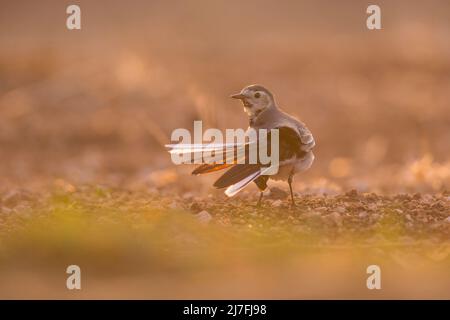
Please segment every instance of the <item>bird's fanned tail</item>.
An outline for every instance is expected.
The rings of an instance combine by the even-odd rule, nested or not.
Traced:
[[[254,167],[250,168],[239,168],[238,172],[232,172],[235,173],[242,174],[242,172],[246,172],[248,174],[240,180],[228,186],[229,187],[225,190],[225,194],[229,197],[233,196],[239,192],[244,188],[251,182],[257,180],[260,176],[264,175],[269,168],[265,167],[259,167],[257,168]],[[231,171],[231,169],[225,173],[219,180],[223,178]],[[233,169],[239,166],[237,165],[232,168]],[[244,166],[253,166],[251,165],[241,165]],[[215,185],[217,188],[216,184]]]
[[[267,170],[269,170],[268,165],[263,165],[258,151],[258,142],[264,142],[266,145],[268,154],[272,155],[272,135],[269,131],[266,142],[260,140],[243,143],[219,144],[215,143],[209,144],[176,144],[166,145],[172,155],[176,155],[181,157],[185,163],[190,163],[201,164],[191,173],[195,175],[215,172],[230,168],[213,184],[217,188],[226,188],[225,194],[230,197],[236,194],[254,180],[260,190],[264,190],[267,186],[267,178],[263,179]],[[290,127],[281,126],[276,128],[278,131],[278,145],[279,150],[278,159],[281,164],[288,162],[297,161],[306,157],[309,149],[313,146],[309,140],[304,142],[301,138],[299,132]],[[249,162],[252,151],[256,151],[256,163]]]
[[[239,163],[247,163],[248,158],[251,151],[257,148],[257,143],[247,142],[245,143],[213,144],[170,144],[166,145],[171,155],[178,156],[184,164],[201,164],[191,173],[194,175],[210,173],[225,169]]]
[[[237,164],[231,168],[226,172],[214,183],[214,187],[219,188],[223,188],[228,187],[239,182],[247,177],[252,175],[256,172],[260,171],[261,166],[256,164]]]
[[[230,97],[241,101],[249,118],[249,127],[245,133],[245,140],[241,140],[239,135],[233,138],[232,142],[237,138],[238,143],[216,143],[221,140],[214,138],[214,143],[204,144],[174,144],[166,145],[169,149],[173,162],[177,164],[199,164],[191,173],[195,175],[216,172],[225,169],[229,169],[213,184],[217,188],[226,188],[225,194],[230,197],[236,194],[253,181],[262,192],[267,188],[268,179],[281,180],[287,180],[290,188],[292,205],[295,205],[292,188],[292,178],[297,172],[306,170],[311,166],[314,156],[311,152],[315,145],[315,141],[311,132],[301,121],[279,109],[274,99],[274,95],[266,88],[260,85],[250,85]],[[263,192],[257,203],[261,204]]]
[[[202,164],[192,171],[192,174],[195,175],[210,173],[222,170],[231,167],[229,166],[233,166],[233,164]]]
[[[258,178],[261,174],[261,173],[260,169],[258,171],[251,174],[240,181],[230,186],[226,189],[225,193],[228,197],[232,197],[240,191],[251,182]]]
[[[227,188],[224,193],[230,197],[236,194],[251,182],[258,178],[261,174],[261,164],[248,164],[248,158],[252,148],[257,148],[257,143],[248,142],[246,143],[218,144],[177,144],[165,145],[169,149],[169,153],[184,157],[188,163],[203,163],[193,170],[192,174],[195,175],[215,172],[229,168],[213,185],[217,188]],[[214,162],[218,159],[218,163]],[[227,163],[223,163],[226,159]]]

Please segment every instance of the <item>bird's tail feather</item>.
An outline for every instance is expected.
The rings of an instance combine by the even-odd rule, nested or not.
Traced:
[[[214,187],[219,188],[223,188],[228,187],[239,182],[255,173],[260,171],[260,165],[242,164],[235,165],[226,172],[214,183]]]
[[[246,186],[251,182],[256,179],[261,175],[261,171],[259,169],[258,171],[251,174],[240,181],[234,184],[229,186],[226,190],[225,193],[228,197],[232,197],[233,196],[239,192]]]
[[[215,143],[205,144],[170,144],[164,145],[168,148],[171,155],[177,155],[185,158],[188,163],[210,163],[220,162],[222,163],[230,161],[230,159],[235,163],[248,157],[249,152],[252,148],[256,148],[256,143],[237,143],[219,144]]]
[[[224,169],[228,168],[234,164],[203,164],[199,166],[194,170],[193,170],[192,174],[195,175],[210,173],[218,171]]]
[[[251,182],[255,180],[262,175],[269,169],[267,168],[261,168],[261,167],[257,169],[259,170],[253,172],[249,174],[239,181],[231,185],[229,185],[225,192],[225,194],[229,197],[231,197],[235,195],[248,185]]]
[[[231,167],[228,171],[223,174],[213,185],[217,188],[226,188],[225,193],[227,196],[232,197],[253,181],[263,174],[265,169],[259,164],[247,164],[245,160],[248,160],[249,154],[253,149],[257,147],[257,143],[249,142],[245,143],[219,144],[172,144],[166,145],[170,154],[174,154],[186,157],[188,161],[202,164],[194,170],[191,174],[203,174],[218,171],[226,168]],[[223,161],[219,163],[214,162],[214,159],[220,159]],[[228,163],[229,159],[233,159],[231,163]],[[205,157],[205,153],[209,153],[209,155]],[[243,160],[243,165],[239,162]]]

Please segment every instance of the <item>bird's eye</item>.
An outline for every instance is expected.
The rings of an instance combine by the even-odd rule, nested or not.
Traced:
[[[258,92],[256,92],[254,96],[255,98],[259,98],[260,97],[260,93]]]

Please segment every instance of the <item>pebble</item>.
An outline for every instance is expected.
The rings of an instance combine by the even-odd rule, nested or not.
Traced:
[[[0,207],[0,212],[7,214],[11,213],[13,210],[7,207],[2,207],[1,209]]]
[[[346,211],[345,207],[341,206],[340,206],[336,208],[336,211],[340,213],[344,213]]]
[[[326,217],[328,217],[333,221],[337,224],[335,225],[342,226],[342,216],[337,212],[333,212],[331,213]]]
[[[413,199],[418,200],[422,199],[421,198],[421,194],[420,193],[416,193],[413,195]]]
[[[206,211],[204,210],[195,215],[197,216],[196,217],[200,223],[204,224],[208,224],[212,219],[212,216]]]
[[[169,204],[169,208],[172,209],[177,209],[178,207],[176,202],[174,201],[173,201]]]
[[[288,195],[289,194],[285,191],[279,188],[275,187],[274,187],[270,189],[270,194],[267,196],[271,199],[275,199],[276,200],[280,199],[285,199]]]
[[[353,189],[345,193],[346,196],[351,197],[357,197],[358,195],[358,193],[356,189]]]
[[[193,202],[190,206],[190,210],[194,212],[198,212],[198,211],[202,210],[202,208],[199,203],[195,202]]]
[[[283,201],[281,200],[276,200],[272,202],[272,206],[275,207],[280,207],[283,203]]]
[[[193,193],[189,192],[188,192],[184,194],[183,194],[182,198],[186,200],[193,198]]]
[[[26,200],[26,201],[30,200],[30,197],[28,193],[24,191],[16,190],[12,190],[7,193],[0,199],[3,204],[4,205],[9,208],[13,208],[14,207],[22,201]]]
[[[316,217],[320,216],[321,214],[320,212],[314,211],[309,211],[311,212],[307,212],[305,215],[305,217],[309,218]]]
[[[358,215],[360,218],[364,218],[367,217],[368,213],[365,211],[363,211],[358,214]]]

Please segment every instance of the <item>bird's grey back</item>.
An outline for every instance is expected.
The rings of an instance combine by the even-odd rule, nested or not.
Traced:
[[[310,131],[303,122],[288,114],[276,107],[275,108],[271,108],[264,111],[256,118],[252,126],[255,129],[273,129],[281,127],[287,127],[291,128],[297,132],[303,144],[302,151],[311,151],[315,144],[314,137]]]

